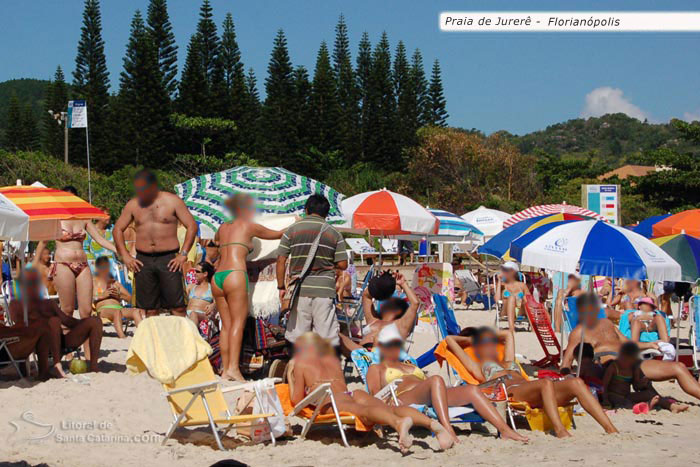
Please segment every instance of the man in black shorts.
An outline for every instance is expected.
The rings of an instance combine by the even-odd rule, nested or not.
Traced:
[[[159,190],[155,174],[145,169],[136,174],[134,178],[135,197],[127,203],[113,229],[114,241],[120,256],[129,269],[134,271],[134,290],[135,306],[146,311],[147,316],[155,315],[162,309],[170,309],[174,315],[186,317],[186,301],[184,291],[183,267],[197,234],[197,224],[182,200],[174,194]],[[136,234],[136,257],[131,256],[124,243],[124,231],[133,221]],[[178,221],[186,227],[187,231],[184,243],[181,248],[177,236]]]

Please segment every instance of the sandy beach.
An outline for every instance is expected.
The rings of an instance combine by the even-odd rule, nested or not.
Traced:
[[[638,416],[629,411],[617,411],[610,416],[620,431],[620,435],[606,436],[589,415],[577,416],[572,439],[560,440],[540,432],[530,432],[524,425],[520,430],[531,438],[528,445],[502,441],[483,431],[471,431],[469,424],[458,427],[460,444],[445,453],[437,451],[437,441],[426,431],[414,430],[416,441],[409,455],[403,457],[398,451],[395,433],[388,431],[386,440],[380,439],[373,433],[359,434],[349,429],[350,449],[343,447],[336,430],[329,428],[313,429],[306,441],[297,437],[280,440],[277,446],[244,444],[240,439],[227,439],[224,444],[233,450],[226,452],[216,450],[213,438],[205,429],[181,430],[164,447],[159,444],[169,424],[170,414],[159,384],[145,374],[134,376],[127,373],[124,363],[130,339],[118,340],[111,327],[107,327],[101,355],[102,374],[89,374],[82,382],[72,379],[54,380],[44,383],[5,381],[0,382],[3,406],[0,428],[0,461],[25,461],[32,465],[42,463],[52,466],[87,466],[108,464],[126,466],[210,465],[224,459],[234,459],[253,466],[272,465],[362,465],[371,462],[376,465],[417,465],[428,462],[432,465],[512,465],[524,463],[543,466],[584,463],[588,465],[638,465],[641,459],[650,466],[670,462],[676,465],[700,464],[693,448],[700,425],[700,408],[673,383],[657,383],[659,392],[693,404],[687,413],[674,415],[666,411],[654,411],[650,415]],[[517,352],[525,357],[524,362],[538,359],[543,354],[532,332],[517,332]],[[464,310],[456,312],[461,325],[493,324],[493,312]],[[427,328],[416,331],[410,354],[417,355],[434,344],[435,335]],[[45,440],[31,442],[26,439],[47,434],[53,425],[55,432]],[[45,426],[36,426],[21,420],[22,414]],[[430,375],[443,371],[434,364],[427,368]],[[360,388],[359,380],[354,380],[350,388]],[[297,436],[301,429],[297,421],[293,427]]]

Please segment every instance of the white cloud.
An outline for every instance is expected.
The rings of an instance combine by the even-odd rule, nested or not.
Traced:
[[[638,120],[643,121],[647,119],[651,120],[650,115],[637,106],[630,102],[623,94],[621,89],[604,86],[595,89],[586,95],[584,108],[581,112],[581,117],[585,118],[592,117],[598,117],[606,114],[619,113],[623,113]]]
[[[700,111],[694,111],[690,112],[685,112],[683,115],[683,120],[687,121],[688,122],[700,121]]]

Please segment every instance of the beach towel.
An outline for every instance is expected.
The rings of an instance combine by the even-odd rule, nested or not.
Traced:
[[[620,332],[624,335],[629,339],[631,339],[631,330],[629,318],[630,313],[634,313],[636,310],[625,310],[620,317],[619,328]],[[648,343],[649,342],[654,342],[659,340],[659,335],[657,331],[649,332],[644,331],[640,333],[640,342]],[[664,317],[666,322],[667,330],[670,331],[671,327],[669,318],[663,313],[659,311]]]
[[[134,374],[146,371],[155,379],[164,384],[174,384],[175,380],[200,360],[209,356],[212,351],[211,347],[201,336],[193,322],[187,318],[171,316],[158,316],[148,318],[142,321],[136,330],[127,354],[126,363],[127,369]]]
[[[294,406],[291,401],[289,388],[289,384],[277,384],[275,386],[284,414],[287,416],[293,412]],[[341,418],[346,417],[354,417],[355,423],[355,430],[365,432],[371,431],[373,427],[364,425],[360,419],[353,414],[346,412],[340,412],[339,415]],[[314,421],[321,423],[326,422],[334,422],[336,419],[334,413],[329,413],[327,414],[319,414]],[[308,419],[313,416],[314,409],[313,407],[307,406],[298,413],[300,417]]]

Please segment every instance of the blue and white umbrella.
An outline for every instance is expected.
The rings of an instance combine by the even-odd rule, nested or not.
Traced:
[[[642,236],[627,229],[600,221],[588,220],[561,224],[551,229],[536,229],[517,238],[511,244],[510,255],[525,265],[569,273],[578,272],[582,274],[635,279],[648,279],[656,281],[681,281],[681,266],[658,246]]]
[[[447,211],[436,209],[428,209],[439,221],[438,231],[435,237],[453,237],[457,239],[462,239],[469,236],[482,236],[483,232],[457,215]],[[435,238],[435,240],[439,240],[439,238]]]

